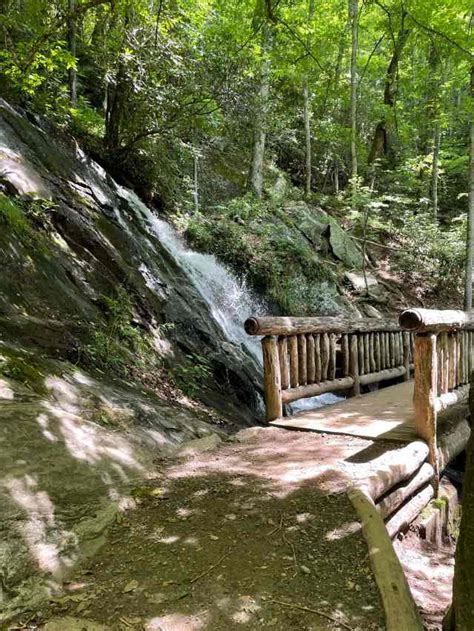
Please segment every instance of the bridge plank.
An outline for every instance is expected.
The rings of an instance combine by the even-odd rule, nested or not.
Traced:
[[[414,429],[413,394],[413,381],[399,384],[357,397],[346,399],[335,404],[318,409],[304,412],[275,420],[271,425],[290,429],[349,435],[376,440],[390,440],[404,442],[410,442],[417,439]]]

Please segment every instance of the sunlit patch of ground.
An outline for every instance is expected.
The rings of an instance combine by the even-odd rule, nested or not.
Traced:
[[[394,546],[406,574],[412,593],[425,621],[428,631],[440,631],[442,627],[442,619],[451,602],[452,594],[452,585],[454,569],[454,557],[455,547],[453,543],[446,542],[441,546],[436,546],[428,542],[419,539],[415,533],[410,533],[405,539],[395,542]]]

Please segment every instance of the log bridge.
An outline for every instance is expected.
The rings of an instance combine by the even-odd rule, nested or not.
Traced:
[[[250,335],[262,336],[264,393],[267,423],[276,426],[291,429],[353,435],[374,440],[398,441],[405,443],[422,440],[428,447],[428,462],[434,471],[435,485],[444,466],[464,449],[469,436],[466,407],[469,394],[470,375],[474,369],[474,316],[463,311],[449,310],[407,309],[401,313],[399,320],[379,319],[352,320],[335,317],[251,317],[245,321],[245,330]],[[292,414],[290,403],[330,392],[345,394],[345,398],[336,404]],[[456,424],[450,421],[455,408],[459,411]]]

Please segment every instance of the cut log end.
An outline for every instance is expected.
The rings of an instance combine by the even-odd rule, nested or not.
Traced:
[[[423,321],[421,315],[417,309],[409,309],[402,312],[399,317],[399,323],[401,328],[407,330],[416,330],[422,325]]]
[[[244,324],[244,328],[247,334],[250,335],[258,335],[259,333],[259,324],[258,319],[254,317],[251,317],[246,320]]]

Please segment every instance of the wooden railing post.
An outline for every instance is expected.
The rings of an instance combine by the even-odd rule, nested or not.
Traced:
[[[262,339],[262,344],[264,371],[264,391],[266,410],[266,417],[268,423],[282,417],[281,378],[277,339],[275,336],[267,336]]]
[[[404,377],[404,381],[408,381],[410,378],[410,335],[406,330],[403,334],[403,361],[406,371]]]
[[[437,417],[436,406],[438,374],[436,343],[437,339],[436,333],[418,333],[415,338],[415,345],[414,360],[415,366],[414,399],[415,429],[418,436],[427,442],[429,449],[429,460],[435,471],[435,479],[439,478],[438,464],[436,430]]]
[[[350,360],[349,364],[350,368],[350,375],[353,379],[352,396],[360,396],[359,366],[358,340],[358,336],[355,334],[350,335]]]

